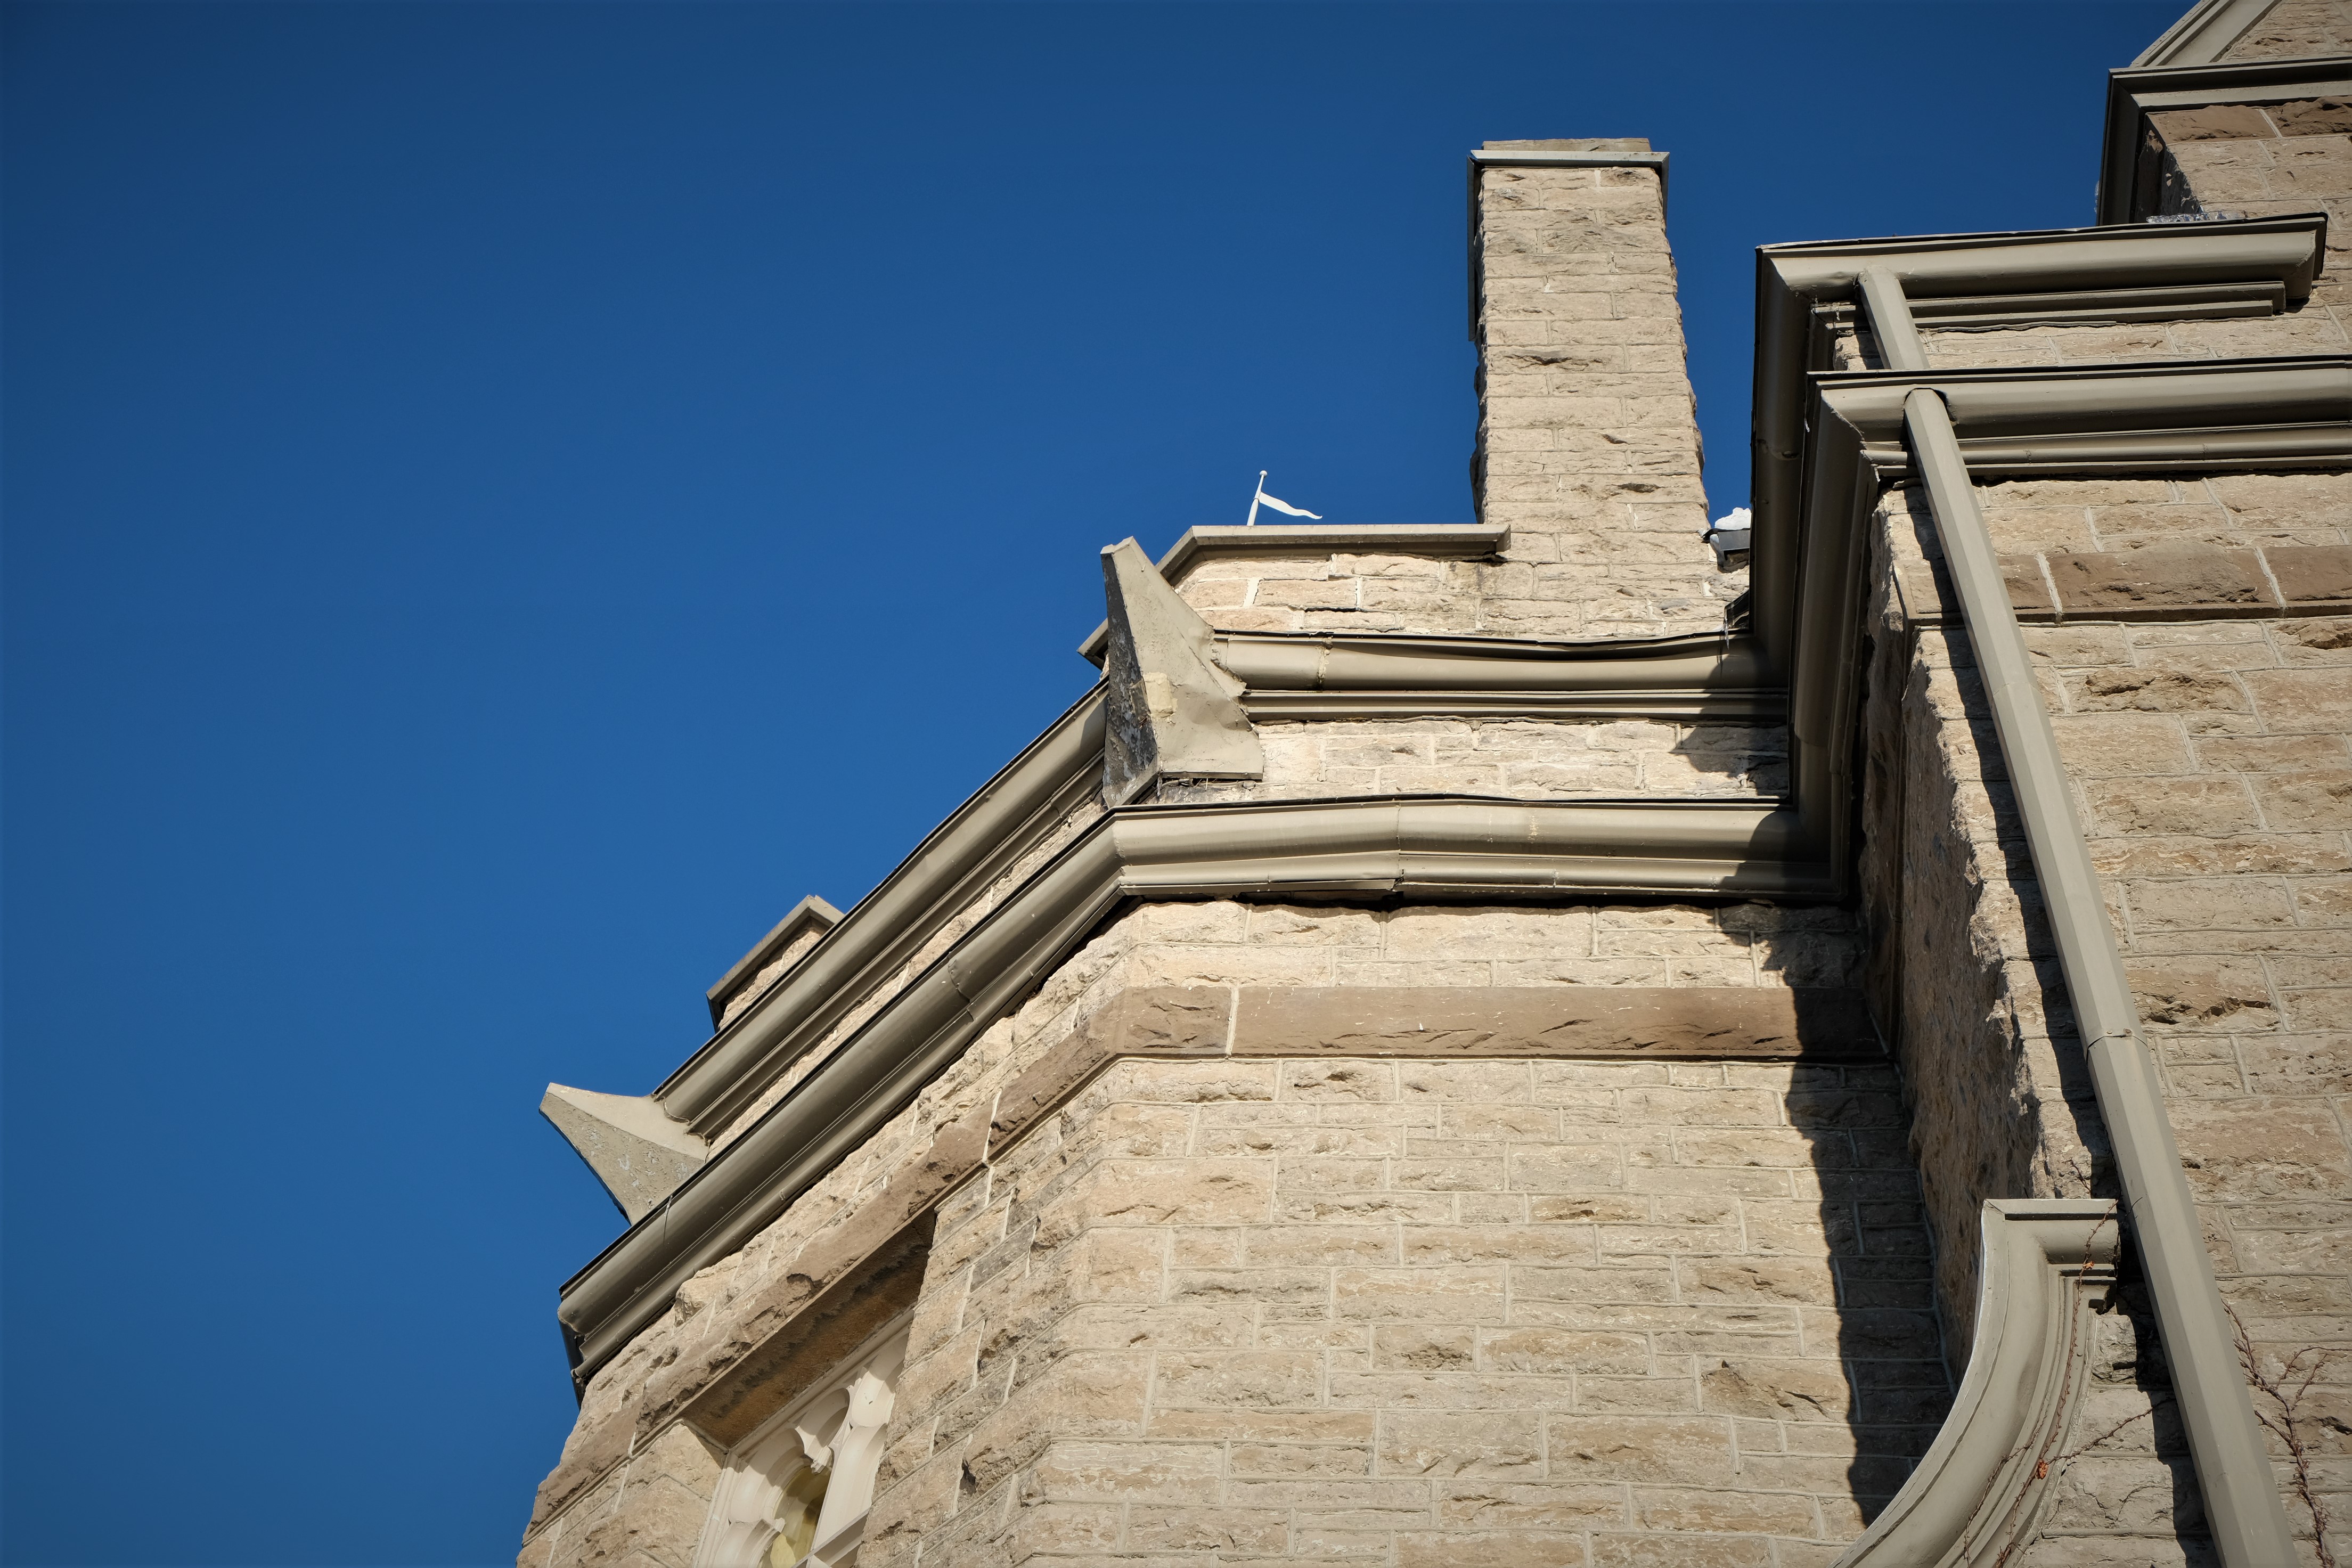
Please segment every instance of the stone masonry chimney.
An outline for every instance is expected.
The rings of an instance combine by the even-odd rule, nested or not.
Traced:
[[[1720,574],[1702,533],[1707,522],[1700,447],[1664,213],[1664,158],[1640,138],[1488,142],[1475,160],[1475,336],[1480,353],[1480,424],[1473,479],[1482,521],[1509,526],[1505,566],[1489,582],[1486,617],[1503,635],[1582,637],[1630,637],[1708,631],[1723,626],[1726,603],[1745,588],[1745,574]]]

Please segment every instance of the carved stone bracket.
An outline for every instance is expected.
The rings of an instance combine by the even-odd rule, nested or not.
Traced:
[[[1109,614],[1103,799],[1111,806],[1134,799],[1162,777],[1253,778],[1263,776],[1263,756],[1259,740],[1240,700],[1245,686],[1216,660],[1213,631],[1161,576],[1133,539],[1101,552]]]
[[[2093,1312],[2114,1281],[2119,1241],[2116,1205],[2107,1200],[1987,1200],[1981,1215],[1982,1278],[1973,1352],[1948,1421],[1911,1477],[1872,1526],[1839,1561],[1837,1568],[1955,1568],[2008,1561],[2035,1532],[2083,1405],[2094,1337]]]

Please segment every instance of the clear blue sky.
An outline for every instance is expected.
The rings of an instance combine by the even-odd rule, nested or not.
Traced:
[[[545,1081],[644,1092],[705,1037],[704,987],[804,892],[849,905],[1092,679],[1071,648],[1101,615],[1097,547],[1131,533],[1157,552],[1190,524],[1239,522],[1252,479],[1337,521],[1466,521],[1473,356],[1465,336],[1464,152],[1486,137],[1643,134],[1673,153],[1672,217],[1717,511],[1745,500],[1752,246],[1775,240],[2076,224],[2089,219],[2105,68],[2125,63],[2187,4],[860,5],[635,4],[7,5],[5,14],[5,1489],[0,1556],[12,1564],[487,1564],[506,1562],[573,1413],[552,1312],[556,1285],[621,1228],[610,1204],[534,1109]]]

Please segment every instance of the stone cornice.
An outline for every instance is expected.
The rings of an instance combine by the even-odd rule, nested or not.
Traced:
[[[1108,814],[1015,889],[706,1165],[565,1285],[560,1312],[583,1379],[664,1310],[685,1278],[743,1246],[814,1182],[865,1141],[1124,902],[1136,899],[1348,896],[1488,900],[1601,894],[1819,899],[1833,888],[1829,869],[1801,856],[1795,814],[1777,802],[1534,801],[1390,795],[1365,799],[1206,806],[1129,806]]]
[[[1721,636],[1574,644],[1492,638],[1227,634],[1217,637],[1217,659],[1246,684],[1243,702],[1254,718],[1322,719],[1444,715],[1704,718],[1733,721],[1776,721],[1782,710],[1780,693],[1750,638]],[[728,1124],[860,999],[898,969],[986,886],[1050,837],[1097,786],[1101,770],[1103,724],[1098,689],[1079,701],[937,830],[812,951],[719,1030],[655,1092],[666,1110],[706,1139]]]
[[[2274,103],[2352,93],[2352,56],[2246,61],[2228,64],[2195,63],[2153,64],[2110,71],[2101,170],[2096,196],[2096,217],[2102,225],[2134,225],[2156,212],[2160,177],[2161,140],[2152,135],[2148,115],[2165,110],[2224,105]]]

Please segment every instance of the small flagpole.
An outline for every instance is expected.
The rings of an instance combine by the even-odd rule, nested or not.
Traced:
[[[1263,489],[1263,482],[1268,471],[1261,470],[1254,495],[1245,526],[1254,526],[1259,507],[1259,501]]]

